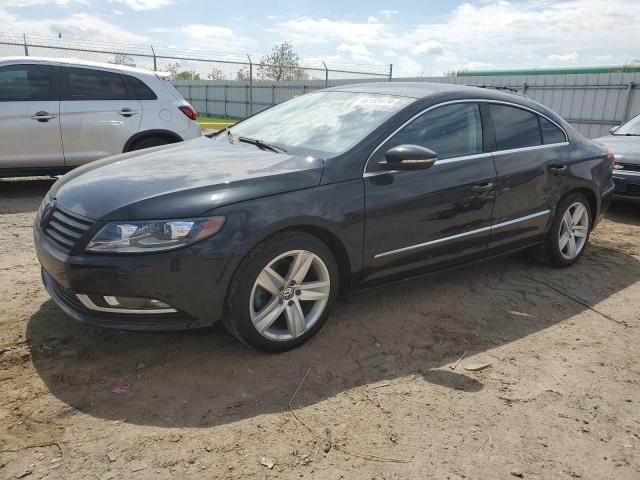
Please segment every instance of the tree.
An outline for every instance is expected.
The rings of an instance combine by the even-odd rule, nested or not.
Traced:
[[[179,71],[180,65],[178,62],[174,62],[167,65],[166,69],[168,73],[169,72],[171,80],[200,80],[201,78],[199,74],[193,70],[189,70]]]
[[[109,63],[119,65],[127,65],[131,66],[136,64],[135,63],[134,59],[127,55],[122,53],[117,53],[119,54],[115,54],[113,58]]]
[[[225,76],[222,70],[219,69],[214,67],[211,72],[207,75],[207,78],[211,80],[224,80]]]
[[[237,71],[236,76],[236,80],[240,81],[244,81],[249,80],[249,72],[247,67],[242,67],[241,69]]]
[[[271,54],[262,57],[258,66],[257,71],[258,78],[262,80],[285,81],[306,79],[307,75],[302,68],[300,57],[293,51],[293,45],[289,42],[284,42],[274,46]]]

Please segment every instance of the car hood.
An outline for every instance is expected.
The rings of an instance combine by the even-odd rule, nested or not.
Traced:
[[[629,163],[640,164],[640,137],[636,136],[610,135],[594,139],[593,141],[601,144],[608,148],[614,155],[617,163]]]
[[[214,208],[244,200],[316,186],[320,183],[324,161],[311,157],[301,157],[261,150],[250,144],[231,144],[226,141],[202,137],[190,141],[128,153],[93,162],[69,173],[55,183],[49,195],[59,207],[93,220],[126,220],[201,217]]]

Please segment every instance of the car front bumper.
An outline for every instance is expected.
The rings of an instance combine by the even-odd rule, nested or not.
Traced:
[[[45,234],[36,227],[34,233],[36,252],[42,267],[43,284],[56,304],[71,317],[83,323],[102,327],[133,330],[176,330],[198,328],[212,325],[222,317],[227,287],[235,266],[234,258],[201,257],[191,248],[183,248],[160,253],[139,255],[66,254]],[[133,297],[158,300],[170,306],[176,312],[164,313],[123,311],[119,312],[107,312],[88,308],[77,295]]]
[[[627,172],[623,173],[619,172],[614,172],[613,176],[615,187],[613,194],[614,199],[636,201],[640,202],[640,172]]]

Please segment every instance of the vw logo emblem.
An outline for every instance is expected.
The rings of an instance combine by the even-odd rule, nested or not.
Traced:
[[[291,287],[288,287],[283,290],[282,295],[284,300],[290,300],[294,295],[295,290]]]

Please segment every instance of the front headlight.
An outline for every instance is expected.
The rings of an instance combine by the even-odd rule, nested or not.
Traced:
[[[138,253],[160,251],[173,249],[188,245],[215,234],[220,230],[224,223],[224,217],[216,216],[211,218],[147,221],[132,221],[112,222],[107,224],[99,230],[86,247],[86,251],[97,252],[122,253]]]

